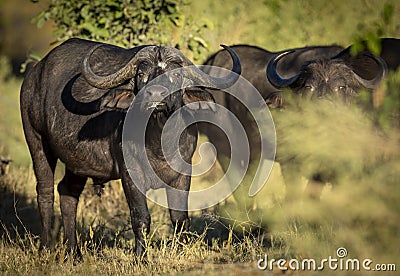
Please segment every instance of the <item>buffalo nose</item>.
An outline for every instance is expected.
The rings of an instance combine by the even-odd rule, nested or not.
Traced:
[[[165,87],[161,85],[152,85],[146,88],[146,94],[147,92],[149,96],[156,97],[164,97],[168,95],[168,89]]]

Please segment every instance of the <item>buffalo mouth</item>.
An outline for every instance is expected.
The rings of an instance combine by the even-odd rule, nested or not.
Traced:
[[[162,112],[167,110],[167,104],[165,102],[157,101],[150,101],[152,102],[148,102],[146,108],[147,111],[155,111]]]

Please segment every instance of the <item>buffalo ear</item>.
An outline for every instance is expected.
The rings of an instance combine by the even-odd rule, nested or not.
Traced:
[[[379,64],[377,64],[373,57],[374,55],[370,51],[364,50],[353,56],[350,52],[350,47],[348,47],[333,58],[342,59],[356,74],[365,79],[372,79],[379,73],[381,69]]]
[[[183,95],[183,103],[189,108],[193,110],[211,110],[216,113],[216,108],[214,104],[215,100],[212,94],[202,89],[201,89],[196,88],[196,89],[186,89]]]
[[[115,89],[117,90],[112,90],[102,97],[100,103],[100,110],[106,109],[117,110],[122,110],[126,111],[129,108],[135,97],[134,93],[133,92],[125,90],[119,90]]]

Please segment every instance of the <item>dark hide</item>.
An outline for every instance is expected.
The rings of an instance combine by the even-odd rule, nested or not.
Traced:
[[[396,70],[399,68],[400,64],[400,39],[392,38],[385,38],[381,40],[381,51],[380,56],[384,59],[387,64],[389,70]]]
[[[125,194],[129,205],[136,246],[135,251],[138,256],[144,254],[144,234],[149,233],[150,217],[145,196],[132,182],[123,158],[121,137],[122,127],[128,108],[139,91],[146,86],[143,96],[145,100],[141,102],[143,111],[148,111],[149,104],[158,103],[151,111],[155,114],[150,119],[146,130],[145,149],[154,170],[168,185],[188,192],[190,183],[190,175],[181,175],[170,168],[163,157],[160,142],[160,134],[164,123],[175,110],[188,103],[203,101],[213,102],[212,96],[203,89],[181,89],[165,98],[163,94],[167,88],[159,85],[145,86],[153,79],[165,72],[191,64],[187,58],[176,49],[169,47],[143,46],[128,49],[124,49],[111,45],[78,39],[71,39],[54,49],[28,72],[21,89],[21,113],[24,131],[31,155],[37,183],[37,197],[42,226],[41,237],[41,247],[49,248],[52,242],[50,234],[54,199],[54,172],[58,159],[65,164],[65,176],[58,185],[62,217],[67,245],[79,258],[80,254],[76,238],[76,211],[79,197],[84,188],[87,178],[92,178],[96,186],[100,187],[107,181],[121,178]],[[182,156],[189,164],[197,142],[197,129],[194,123],[181,134],[179,148]],[[184,230],[189,230],[189,220],[187,211],[179,211],[170,209],[172,224]],[[238,78],[225,78],[206,80],[207,76],[202,72],[194,73],[196,82],[215,83],[232,85]],[[137,167],[128,169],[136,171],[143,180],[147,180],[145,171],[141,170],[141,155],[132,155]],[[187,204],[187,197],[167,200],[178,200],[184,209]],[[236,71],[231,76],[240,74],[240,63],[235,56]],[[170,80],[179,86],[182,75]],[[117,72],[118,81],[112,75]],[[207,105],[201,104],[201,108],[207,108]],[[191,82],[190,76],[184,75]]]
[[[389,70],[396,71],[400,64],[400,39],[392,38],[383,38],[380,40],[381,48],[380,57],[385,61]],[[361,66],[363,67],[357,66],[357,72],[363,75],[367,78],[372,78],[371,71],[373,75],[373,72],[377,70],[376,66],[377,66],[375,62],[370,62],[365,66]],[[350,50],[351,46],[348,46],[341,54],[342,58],[347,58],[352,55],[350,55]],[[361,52],[365,53],[369,52],[367,47],[367,43],[363,41]],[[355,60],[354,63],[358,63],[356,62],[360,60]],[[361,70],[365,69],[365,71]]]

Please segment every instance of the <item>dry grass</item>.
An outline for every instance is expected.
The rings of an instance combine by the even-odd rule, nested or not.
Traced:
[[[87,274],[91,273],[112,275],[153,274],[191,271],[196,272],[207,266],[209,270],[220,270],[219,264],[234,263],[253,264],[252,268],[256,269],[254,261],[262,252],[262,241],[258,241],[249,234],[238,239],[232,228],[220,221],[218,217],[205,214],[192,214],[193,229],[189,234],[190,239],[185,244],[178,240],[179,233],[174,233],[170,225],[168,211],[164,208],[150,203],[150,209],[153,221],[151,234],[147,242],[147,249],[148,260],[147,264],[143,264],[133,255],[134,240],[129,221],[129,212],[120,183],[116,181],[107,185],[101,198],[95,196],[89,183],[85,189],[78,207],[78,225],[79,243],[84,256],[83,262],[74,266],[71,258],[66,255],[66,249],[62,242],[62,234],[60,225],[59,202],[56,196],[55,209],[55,226],[54,237],[57,241],[53,252],[38,252],[40,222],[34,194],[34,180],[31,169],[13,169],[5,178],[1,179],[1,200],[2,204],[0,218],[2,225],[0,248],[0,271],[4,273],[26,275],[46,274],[59,275]],[[223,232],[230,239],[222,240],[219,235]]]

